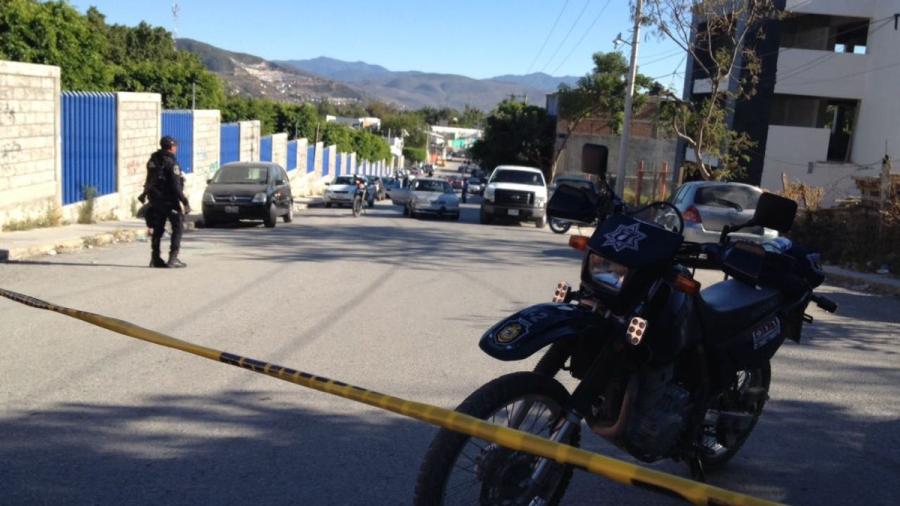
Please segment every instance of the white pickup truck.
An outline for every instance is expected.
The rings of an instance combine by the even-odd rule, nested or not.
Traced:
[[[480,223],[485,224],[492,223],[495,217],[500,217],[520,221],[533,221],[538,228],[543,228],[546,224],[546,207],[548,196],[545,179],[541,170],[530,167],[507,165],[501,165],[494,169],[485,187],[480,212]]]

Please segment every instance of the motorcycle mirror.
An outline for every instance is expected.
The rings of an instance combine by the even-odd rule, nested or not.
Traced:
[[[582,165],[581,169],[584,173],[603,177],[607,173],[608,149],[605,145],[593,144],[588,143],[583,146],[582,151]]]
[[[782,233],[788,232],[791,228],[797,212],[797,203],[791,199],[771,193],[765,192],[759,198],[752,221],[754,225],[768,228],[776,230]]]

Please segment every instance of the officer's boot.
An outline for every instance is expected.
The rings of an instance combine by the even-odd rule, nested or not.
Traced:
[[[158,249],[154,249],[152,252],[151,261],[149,266],[152,268],[167,268],[168,264],[162,259],[160,253]]]
[[[168,268],[184,268],[188,266],[178,259],[178,251],[171,251],[169,257],[167,265]]]

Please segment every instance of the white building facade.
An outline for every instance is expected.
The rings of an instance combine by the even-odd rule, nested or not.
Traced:
[[[750,182],[774,191],[782,190],[782,176],[826,189],[824,204],[831,205],[842,198],[858,194],[853,176],[878,176],[885,154],[894,160],[895,172],[900,169],[900,94],[900,0],[781,0],[779,6],[785,10],[785,18],[766,27],[766,38],[759,50],[764,60],[757,97],[743,106],[737,106],[732,118],[732,127],[749,133],[758,143],[746,177]],[[709,92],[708,82],[694,72],[689,61],[685,82],[686,98],[695,98]]]

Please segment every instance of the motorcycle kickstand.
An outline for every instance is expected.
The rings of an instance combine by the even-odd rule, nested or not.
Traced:
[[[689,464],[691,477],[694,480],[702,483],[706,483],[706,478],[705,473],[702,462],[699,456],[695,456],[690,458]]]

